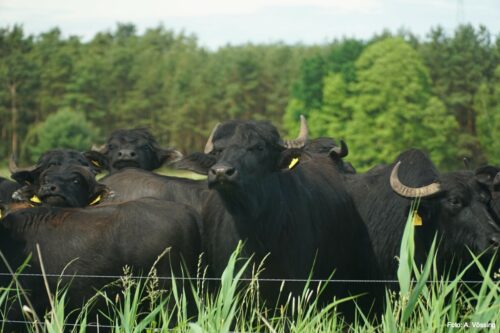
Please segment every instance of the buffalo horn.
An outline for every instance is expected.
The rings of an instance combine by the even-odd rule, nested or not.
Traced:
[[[282,140],[281,145],[287,148],[303,148],[306,143],[308,139],[308,129],[307,122],[304,116],[300,114],[300,129],[299,134],[297,138],[293,140]]]
[[[26,171],[27,172],[32,172],[36,167],[37,166],[32,166],[24,168],[20,168],[18,167],[14,157],[13,154],[10,158],[9,163],[9,170],[11,174],[15,174],[14,173]]]
[[[217,123],[213,129],[207,141],[204,151],[205,154],[209,154],[213,149],[213,138],[214,134],[220,125],[220,123]]]
[[[348,148],[346,144],[343,140],[340,140],[340,147],[337,146],[335,147],[330,150],[330,155],[332,152],[335,153],[338,158],[342,158],[347,156],[348,154]]]
[[[414,188],[407,186],[401,183],[398,176],[398,172],[401,162],[400,160],[394,167],[391,173],[390,180],[390,184],[393,190],[401,196],[410,198],[425,197],[433,195],[441,191],[439,183],[432,183],[428,185],[422,187]]]
[[[95,151],[101,153],[105,153],[106,149],[106,146],[108,145],[104,144],[99,146],[100,145],[93,144],[91,148],[91,151]]]

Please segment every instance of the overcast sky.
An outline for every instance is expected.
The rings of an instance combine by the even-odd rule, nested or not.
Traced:
[[[193,33],[197,36],[201,45],[214,49],[225,44],[239,44],[247,42],[262,43],[281,41],[288,43],[320,43],[345,36],[352,37],[368,38],[386,28],[395,31],[402,27],[410,30],[420,36],[424,36],[432,26],[441,25],[450,31],[460,22],[469,22],[475,25],[483,24],[495,35],[500,33],[500,0],[203,0],[0,0],[0,26],[4,27],[14,24],[22,24],[26,32],[37,34],[48,30],[53,27],[60,27],[65,35],[79,35],[85,40],[90,39],[96,32],[114,29],[117,22],[134,23],[140,32],[147,28],[154,27],[161,23],[168,29]]]

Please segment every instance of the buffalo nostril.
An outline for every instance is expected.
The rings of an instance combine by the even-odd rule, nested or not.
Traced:
[[[136,153],[135,152],[131,152],[130,155],[131,157],[135,157],[136,155]]]
[[[123,155],[121,151],[119,153],[118,151],[118,156],[121,157],[123,156],[121,155]]]
[[[55,192],[57,189],[58,188],[54,185],[53,185],[51,186],[50,187],[50,191]]]
[[[225,170],[225,174],[228,176],[231,176],[235,174],[235,168],[228,168]]]

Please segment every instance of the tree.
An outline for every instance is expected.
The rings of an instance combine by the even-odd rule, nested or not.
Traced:
[[[450,168],[457,160],[457,147],[453,147],[457,134],[457,124],[452,115],[448,113],[442,103],[431,95],[429,74],[415,51],[402,38],[387,38],[371,45],[365,49],[356,63],[357,81],[345,90],[341,81],[333,77],[325,87],[331,99],[321,111],[330,115],[329,123],[334,123],[335,133],[328,131],[328,135],[345,137],[352,153],[351,158],[357,168],[364,169],[380,163],[386,163],[394,159],[397,154],[406,149],[413,147],[421,148],[429,152],[433,160],[441,167]],[[332,92],[338,91],[337,96]]]
[[[7,91],[7,98],[9,102],[10,116],[11,152],[16,155],[18,151],[19,125],[19,109],[29,106],[29,101],[22,98],[29,95],[31,86],[37,79],[37,71],[30,57],[33,41],[31,36],[26,38],[23,31],[22,27],[16,25],[12,28],[0,29],[0,75],[1,89]]]
[[[58,148],[70,148],[78,150],[89,150],[92,144],[97,138],[98,133],[93,125],[87,121],[83,114],[67,109],[63,109],[51,115],[43,122],[32,128],[23,145],[26,150],[23,155],[27,157],[32,162],[38,159],[42,154],[48,150]]]
[[[495,71],[494,78],[490,84],[483,83],[476,95],[475,103],[475,107],[478,111],[477,118],[477,131],[480,144],[482,149],[485,153],[488,164],[500,165],[500,141],[499,137],[500,131],[500,64]]]
[[[463,153],[467,156],[474,158],[478,163],[485,162],[477,137],[476,118],[477,112],[474,102],[481,85],[492,79],[493,72],[498,60],[495,60],[490,34],[486,28],[481,25],[477,30],[471,25],[461,25],[456,29],[453,37],[447,36],[441,27],[431,30],[429,43],[423,44],[420,50],[424,60],[429,69],[432,80],[433,88],[438,97],[444,102],[447,108],[455,115],[462,133],[460,142]]]

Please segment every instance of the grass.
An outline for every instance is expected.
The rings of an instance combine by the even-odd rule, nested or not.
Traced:
[[[108,329],[113,332],[215,332],[228,333],[232,331],[245,332],[398,332],[498,332],[500,323],[500,284],[493,277],[492,266],[484,267],[476,259],[469,265],[479,267],[484,278],[480,288],[471,288],[459,281],[465,271],[452,279],[437,275],[435,264],[436,249],[433,245],[426,263],[418,268],[413,260],[413,227],[410,213],[402,242],[398,275],[400,292],[386,291],[386,310],[377,318],[371,319],[360,311],[353,323],[345,323],[337,311],[337,304],[343,300],[332,301],[329,305],[320,307],[307,288],[301,294],[293,297],[283,296],[288,301],[273,312],[263,305],[258,295],[259,283],[255,277],[250,283],[242,284],[240,280],[248,262],[237,265],[240,247],[233,253],[221,278],[221,284],[216,293],[208,293],[205,279],[194,281],[185,289],[175,282],[168,291],[158,289],[158,279],[153,273],[145,280],[132,279],[130,270],[124,270],[124,276],[116,282],[120,287],[119,298],[105,288],[97,293],[94,300],[88,302],[71,323],[64,305],[66,294],[63,288],[55,292],[51,308],[41,320],[45,325],[34,325],[32,316],[26,315],[27,324],[22,329],[28,332],[62,332],[64,327],[66,332],[84,332],[97,322],[97,317],[91,313],[94,301],[99,299],[107,304],[108,311],[99,313],[101,331]],[[9,301],[8,295],[19,293],[19,288],[12,291],[0,290],[0,309],[4,309]],[[187,291],[192,291],[195,296],[188,301]],[[188,305],[195,305],[196,311],[190,313]],[[490,330],[480,325],[496,325]],[[102,326],[106,318],[108,327]],[[76,324],[76,326],[64,326],[68,324]]]

